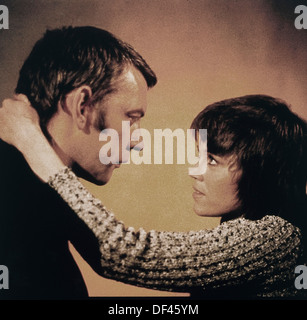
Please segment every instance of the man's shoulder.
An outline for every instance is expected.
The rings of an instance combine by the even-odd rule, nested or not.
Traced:
[[[8,164],[12,162],[12,161],[16,162],[17,161],[22,161],[23,156],[22,155],[14,146],[10,145],[2,140],[0,138],[0,164],[8,163],[6,164]]]
[[[30,168],[23,156],[21,152],[20,152],[13,146],[8,144],[0,139],[0,186],[3,185],[7,188],[13,183],[15,187],[24,183],[31,181],[31,179],[36,177]]]

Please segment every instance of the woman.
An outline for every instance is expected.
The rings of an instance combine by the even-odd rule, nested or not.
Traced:
[[[88,226],[100,241],[101,269],[97,271],[105,277],[140,286],[164,290],[189,292],[209,298],[291,298],[305,293],[294,288],[295,267],[304,263],[303,244],[305,238],[306,208],[306,184],[307,172],[306,123],[292,112],[284,102],[267,96],[255,95],[225,100],[208,106],[193,120],[192,129],[208,129],[208,164],[206,172],[200,176],[194,176],[194,211],[200,216],[218,216],[222,218],[220,225],[212,230],[185,233],[136,230],[126,227],[96,199],[86,189],[71,170],[63,165],[41,134],[32,128],[38,127],[38,119],[31,109],[23,106],[22,116],[18,116],[18,127],[41,137],[39,144],[32,144],[32,153],[26,150],[27,141],[19,141],[23,138],[17,134],[14,115],[2,108],[0,116],[2,126],[0,137],[17,147],[24,155],[34,172],[43,180],[49,183]]]

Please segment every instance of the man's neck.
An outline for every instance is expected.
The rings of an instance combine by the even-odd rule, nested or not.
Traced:
[[[73,165],[73,161],[71,157],[63,150],[63,142],[64,142],[67,135],[66,129],[67,127],[67,123],[66,114],[62,112],[61,108],[49,121],[46,128],[49,138],[49,142],[52,147],[65,166],[71,167]]]
[[[64,164],[66,166],[71,167],[73,163],[72,159],[65,153],[64,152],[59,146],[53,138],[51,138],[51,142],[50,143],[52,147],[58,156]]]

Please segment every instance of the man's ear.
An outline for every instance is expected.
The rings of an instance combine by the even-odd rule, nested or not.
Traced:
[[[66,106],[71,114],[74,122],[80,130],[85,130],[88,125],[90,121],[91,112],[90,104],[92,95],[92,91],[90,87],[85,84],[69,93],[66,98]]]

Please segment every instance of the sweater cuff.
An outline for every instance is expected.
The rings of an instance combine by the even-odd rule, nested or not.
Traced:
[[[77,179],[75,175],[69,167],[66,167],[62,169],[55,174],[49,177],[48,181],[47,182],[53,189],[58,190],[59,186],[63,185],[68,180],[73,180]]]

